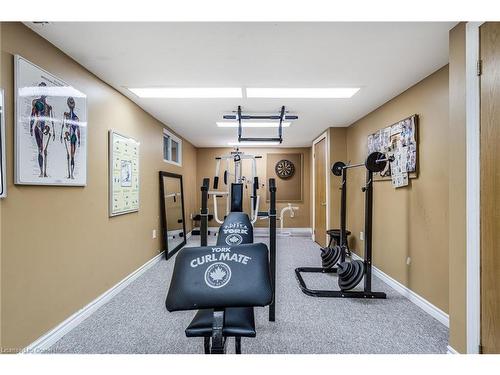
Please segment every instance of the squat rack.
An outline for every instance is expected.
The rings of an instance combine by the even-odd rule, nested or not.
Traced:
[[[366,176],[365,185],[361,188],[365,195],[365,216],[364,229],[365,233],[364,250],[364,286],[363,291],[349,290],[315,290],[307,287],[301,273],[337,273],[337,268],[307,267],[300,267],[295,269],[296,278],[303,293],[312,296],[320,297],[343,298],[362,298],[385,299],[387,295],[383,292],[375,292],[371,290],[372,268],[372,233],[373,199],[373,173],[382,171],[385,167],[386,163],[393,160],[392,158],[386,158],[384,154],[376,152],[369,155],[365,163],[347,165],[342,162],[336,162],[332,167],[332,174],[342,177],[341,190],[340,245],[342,249],[341,254],[341,262],[345,262],[345,246],[347,241],[346,230],[347,176],[347,169],[366,166]]]

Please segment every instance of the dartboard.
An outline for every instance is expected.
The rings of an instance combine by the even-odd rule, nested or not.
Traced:
[[[283,179],[287,179],[292,177],[293,176],[295,172],[295,168],[294,164],[290,161],[285,159],[278,161],[275,166],[275,172],[277,176]]]

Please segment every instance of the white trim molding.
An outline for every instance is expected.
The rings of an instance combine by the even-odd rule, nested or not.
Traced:
[[[480,78],[477,74],[477,63],[480,58],[479,51],[480,42],[479,31],[482,22],[467,22],[466,27],[466,181],[466,292],[466,323],[467,353],[475,354],[479,353],[480,337],[480,243],[481,239],[480,232]]]
[[[182,167],[182,159],[183,151],[182,139],[177,136],[167,129],[165,128],[163,129],[162,144],[162,148],[163,158],[164,162],[172,164],[177,166]],[[172,140],[177,144],[177,155],[178,161],[172,161]],[[164,148],[165,137],[169,138],[168,139],[168,154],[165,159]]]
[[[410,289],[377,268],[372,266],[373,275],[377,276],[380,279],[396,291],[408,299],[427,313],[433,317],[447,327],[449,327],[449,315]],[[352,253],[353,260],[354,259],[362,260],[363,259],[356,254]]]
[[[301,237],[312,238],[312,228],[303,227],[291,228],[286,228],[285,226],[284,231],[287,235],[282,235],[279,228],[277,228],[277,237]],[[254,227],[254,234],[256,237],[269,236],[269,228],[265,227]],[[211,231],[209,237],[216,237],[219,227],[208,227],[208,231]],[[200,228],[194,228],[199,229]]]
[[[94,300],[72,315],[55,327],[40,337],[35,341],[23,349],[20,353],[25,354],[34,354],[41,353],[47,350],[65,335],[75,328],[98,309],[108,302],[115,296],[162,259],[164,258],[164,252],[161,252],[136,270],[127,276],[111,288],[99,296]]]
[[[329,216],[330,208],[330,181],[329,160],[330,150],[329,137],[329,133],[328,129],[314,140],[311,148],[312,160],[312,225],[312,240],[315,241],[315,209],[316,205],[315,184],[315,151],[314,146],[322,140],[325,140],[325,169],[326,177],[325,175],[326,211],[326,230],[330,229],[330,214]],[[325,240],[328,244],[328,235],[325,235]]]
[[[447,347],[447,354],[460,354],[459,352],[454,349],[454,348],[449,345]]]

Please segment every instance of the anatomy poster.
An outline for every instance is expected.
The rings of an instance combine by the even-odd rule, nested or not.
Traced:
[[[42,185],[58,185],[81,186],[86,185],[87,172],[87,112],[86,95],[54,76],[21,57],[15,55],[15,106],[16,110],[15,133],[15,184]]]
[[[132,138],[122,135],[111,130],[109,133],[109,161],[110,181],[109,185],[110,189],[109,204],[110,216],[114,216],[137,211],[139,210],[139,188],[140,184],[139,175],[139,142]]]
[[[5,155],[6,157],[5,148],[5,126],[4,103],[4,93],[3,89],[0,89],[0,198],[6,197],[6,164]]]

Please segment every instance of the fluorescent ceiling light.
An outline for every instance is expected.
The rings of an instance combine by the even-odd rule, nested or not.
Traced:
[[[161,87],[151,87],[149,88],[129,88],[130,91],[142,98],[242,98],[242,88],[237,88],[226,87],[220,88],[183,88]]]
[[[242,121],[242,127],[245,128],[278,128],[279,126],[279,122],[252,122]],[[216,122],[217,126],[223,128],[238,128],[238,122],[233,121],[231,122]],[[291,123],[289,122],[283,122],[281,127],[289,127]]]
[[[228,145],[233,146],[264,146],[279,145],[280,143],[276,141],[268,142],[228,142]]]
[[[360,88],[246,88],[246,96],[249,98],[320,98],[349,98],[358,92]]]

